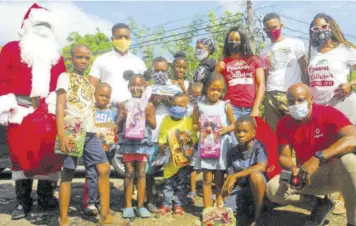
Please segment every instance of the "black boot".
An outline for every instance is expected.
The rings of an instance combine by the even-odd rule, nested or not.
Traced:
[[[57,183],[52,181],[44,180],[39,180],[38,183],[37,191],[38,197],[38,206],[43,209],[46,210],[53,210],[58,208],[59,206],[58,200],[55,196],[54,198],[54,190],[56,189]]]
[[[15,189],[17,201],[18,203],[16,207],[12,213],[12,220],[18,220],[26,217],[32,208],[33,202],[31,195],[33,180],[29,179],[24,179],[26,180],[19,180],[15,181]]]

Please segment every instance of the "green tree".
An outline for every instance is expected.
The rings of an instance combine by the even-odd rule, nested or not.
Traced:
[[[68,35],[67,40],[69,44],[63,48],[62,53],[63,56],[65,60],[65,64],[68,71],[72,71],[72,65],[69,59],[71,49],[73,45],[78,44],[84,44],[88,46],[91,50],[92,54],[90,65],[90,66],[97,56],[110,50],[112,46],[112,43],[110,39],[103,33],[98,29],[96,30],[98,31],[94,34],[87,34],[83,36],[78,33],[79,32],[73,32]],[[85,73],[85,75],[88,75],[90,67]]]

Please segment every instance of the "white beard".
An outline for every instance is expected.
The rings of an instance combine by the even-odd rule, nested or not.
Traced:
[[[32,87],[30,96],[35,97],[39,96],[42,97],[46,97],[49,92],[49,86],[51,74],[51,70],[52,66],[56,64],[60,58],[60,54],[59,47],[56,40],[52,30],[44,26],[39,26],[35,27],[28,27],[20,42],[21,59],[25,63],[32,69]]]

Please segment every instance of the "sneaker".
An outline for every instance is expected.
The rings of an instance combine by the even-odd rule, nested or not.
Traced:
[[[158,210],[156,206],[152,203],[148,203],[147,206],[148,210],[152,213],[156,213]]]
[[[325,221],[326,220],[328,215],[331,213],[334,208],[335,205],[333,201],[326,197],[324,199],[318,198],[317,197],[317,202],[314,208],[311,213],[311,220],[306,223],[305,225],[310,225],[323,226]]]
[[[99,212],[97,208],[94,204],[92,204],[88,205],[85,209],[84,207],[84,214],[87,216],[97,216]]]
[[[335,207],[333,211],[333,214],[336,215],[341,215],[345,213],[346,213],[345,203],[341,200],[336,200],[335,203]]]
[[[173,215],[176,217],[180,217],[184,215],[184,209],[179,205],[175,205],[174,207],[174,211]]]
[[[136,216],[134,212],[134,209],[132,208],[124,208],[123,211],[122,217],[125,218],[134,218]]]
[[[28,215],[29,211],[29,209],[24,207],[24,206],[20,204],[19,203],[13,211],[12,214],[12,220],[18,220],[24,218]]]
[[[163,205],[162,205],[160,209],[157,210],[157,215],[159,216],[163,216],[169,214],[171,212],[171,208],[167,206]]]
[[[38,205],[41,209],[46,210],[54,210],[58,208],[59,207],[59,203],[57,198],[53,196],[45,196],[43,197],[39,196],[38,199]]]

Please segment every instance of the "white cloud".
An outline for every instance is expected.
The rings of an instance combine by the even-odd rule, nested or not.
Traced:
[[[41,2],[38,4],[50,10],[56,18],[57,23],[55,26],[57,36],[61,46],[65,46],[67,42],[66,39],[69,33],[76,31],[83,35],[89,33],[95,33],[98,27],[102,33],[103,32],[110,37],[112,24],[111,22],[100,18],[94,15],[87,14],[71,2]],[[0,2],[0,29],[1,33],[0,38],[0,46],[10,41],[18,39],[18,32],[21,26],[23,18],[28,9],[34,2]]]

